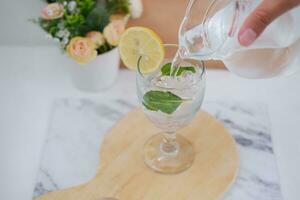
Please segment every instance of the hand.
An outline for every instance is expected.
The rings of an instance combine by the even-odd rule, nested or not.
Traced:
[[[300,4],[300,0],[262,0],[262,1],[258,6],[246,19],[244,23],[239,32],[238,37],[240,44],[244,46],[247,46],[253,43],[256,39],[272,21],[284,13],[290,10]]]

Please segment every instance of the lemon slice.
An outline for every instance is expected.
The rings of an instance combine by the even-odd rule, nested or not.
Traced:
[[[162,41],[155,32],[150,29],[143,27],[131,27],[126,30],[122,35],[120,39],[119,46],[119,50],[123,63],[130,69],[136,70],[139,58],[141,57],[140,64],[140,69],[142,73],[149,73],[154,71],[159,67],[163,60],[165,55],[164,48]]]

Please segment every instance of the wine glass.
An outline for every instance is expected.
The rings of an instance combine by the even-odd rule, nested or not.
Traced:
[[[197,60],[185,59],[180,61],[180,65],[175,74],[171,74],[171,65],[173,58],[177,55],[178,46],[173,44],[164,45],[166,54],[163,62],[159,68],[153,72],[147,74],[143,74],[139,64],[147,57],[141,56],[137,64],[138,68],[137,79],[137,91],[138,97],[144,112],[149,119],[153,122],[155,126],[162,130],[162,132],[154,135],[148,139],[144,146],[143,153],[145,163],[153,170],[165,174],[172,174],[182,172],[191,166],[195,157],[195,153],[191,141],[180,135],[176,135],[177,130],[182,128],[189,124],[199,110],[204,97],[205,87],[205,70],[203,62]]]

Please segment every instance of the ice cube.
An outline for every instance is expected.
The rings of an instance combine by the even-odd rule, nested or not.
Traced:
[[[185,71],[182,75],[183,80],[184,80],[187,85],[192,85],[196,83],[197,79],[196,75],[194,75],[196,74],[190,71]]]
[[[185,81],[183,77],[181,76],[176,76],[175,78],[177,83],[183,83]]]

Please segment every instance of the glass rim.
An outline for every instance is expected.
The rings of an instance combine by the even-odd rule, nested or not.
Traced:
[[[185,60],[189,60],[187,59],[198,61],[196,62],[202,63],[198,66],[197,67],[201,69],[201,73],[200,73],[198,81],[193,84],[192,85],[192,86],[196,84],[202,79],[204,75],[206,70],[205,69],[205,64],[202,60],[198,60],[191,58],[182,58]],[[145,74],[142,73],[140,69],[140,62],[143,56],[141,56],[143,55],[139,56],[137,63],[137,68],[138,74],[142,77],[144,77]],[[180,46],[177,44],[163,44],[164,47],[174,47],[178,48]],[[170,89],[177,89],[175,88],[167,88]]]

